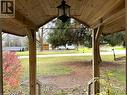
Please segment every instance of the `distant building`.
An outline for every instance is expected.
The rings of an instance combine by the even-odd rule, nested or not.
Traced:
[[[49,44],[43,44],[43,50],[49,50]]]
[[[12,52],[21,51],[25,51],[27,49],[24,47],[5,47],[4,46],[3,51],[14,51]]]

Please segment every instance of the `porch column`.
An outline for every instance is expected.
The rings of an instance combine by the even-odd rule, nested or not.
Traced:
[[[102,30],[101,31],[102,27],[100,25],[99,27],[93,30],[92,35],[92,40],[93,54],[93,77],[95,80],[100,77],[100,64],[98,52],[98,49],[97,49],[100,43],[98,42],[100,42],[99,38],[101,34]],[[93,95],[95,95],[99,93],[100,93],[100,85],[99,81],[95,81],[93,84]]]
[[[2,55],[2,21],[1,23],[2,20],[0,18],[0,95],[3,95],[3,68]]]
[[[125,0],[125,36],[126,48],[126,95],[127,95],[127,0]]]
[[[28,33],[29,45],[29,76],[30,90],[30,95],[36,95],[36,32],[32,30],[31,29]]]

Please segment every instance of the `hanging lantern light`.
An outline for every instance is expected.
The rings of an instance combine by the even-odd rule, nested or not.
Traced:
[[[66,2],[64,0],[60,3],[62,4],[57,7],[58,9],[58,19],[59,19],[63,22],[65,23],[70,17],[70,6],[66,4]]]

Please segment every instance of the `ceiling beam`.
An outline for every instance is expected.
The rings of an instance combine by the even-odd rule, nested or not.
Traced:
[[[24,35],[12,32],[6,30],[2,30],[3,33],[6,33],[18,36],[25,37],[27,35]]]
[[[51,18],[47,20],[43,23],[37,26],[37,28],[39,28],[44,25],[56,18],[58,16],[52,16],[54,17],[49,17]]]
[[[106,19],[102,18],[102,23],[98,22],[94,25],[91,26],[91,28],[95,29],[96,28],[100,25],[108,24],[114,22],[122,16],[125,15],[125,9],[121,9],[120,11],[115,13],[111,15],[109,15],[109,17],[104,18]]]
[[[91,18],[89,22],[94,23],[100,18],[102,18],[107,14],[112,12],[112,10],[113,10],[119,6],[120,6],[120,4],[125,0],[110,0],[109,4],[108,3],[108,2],[104,5],[104,8],[102,8],[99,10],[98,11],[96,14],[97,15],[95,15]],[[105,5],[107,4],[109,5]],[[91,25],[91,24],[90,23],[90,25]]]
[[[111,23],[104,25],[103,30],[102,29],[103,34],[108,34],[111,33],[109,34],[116,32],[124,31],[125,29],[125,18],[124,20],[125,16],[122,16],[122,17]]]

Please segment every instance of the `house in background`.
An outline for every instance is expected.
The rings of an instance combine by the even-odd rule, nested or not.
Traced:
[[[24,51],[28,50],[24,47],[5,47],[4,46],[3,51],[9,51],[14,52],[18,52],[21,51],[19,52]]]

